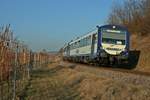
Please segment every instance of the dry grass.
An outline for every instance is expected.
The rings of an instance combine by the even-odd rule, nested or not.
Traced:
[[[33,72],[32,78],[29,85],[24,93],[23,100],[149,100],[150,98],[150,87],[143,86],[126,83],[115,81],[111,79],[106,78],[102,78],[94,74],[84,71],[84,72],[76,70],[76,68],[73,69],[55,64],[51,64],[48,68],[40,69]]]
[[[26,100],[62,100],[60,99],[66,100],[70,100],[75,99],[75,100],[79,99],[78,93],[74,87],[69,87],[65,84],[64,83],[64,77],[63,79],[61,75],[59,75],[61,74],[57,75],[59,71],[60,70],[62,69],[61,66],[57,66],[57,67],[48,68],[47,70],[47,68],[41,69],[39,69],[33,72],[32,78],[30,82],[30,85],[28,86],[26,91],[25,92],[23,97],[22,98]]]
[[[132,49],[136,49],[136,50],[140,51],[140,54],[138,63],[136,67],[136,70],[145,71],[146,72],[150,72],[150,36],[142,37],[140,37],[133,35],[131,39],[131,45]]]

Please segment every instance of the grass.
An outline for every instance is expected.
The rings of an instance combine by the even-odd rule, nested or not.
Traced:
[[[13,82],[11,81],[3,81],[2,83],[1,81],[0,88],[0,100],[11,100],[13,95]],[[21,91],[23,91],[23,89],[24,89],[28,82],[28,80],[16,80],[16,96],[17,94],[16,98],[19,94],[20,96]]]
[[[76,100],[81,99],[79,96],[78,92],[77,92],[75,87],[71,87],[65,84],[64,83],[62,79],[61,79],[59,75],[57,75],[57,71],[62,69],[62,67],[61,66],[57,66],[57,67],[49,69],[45,68],[44,69],[40,69],[33,71],[33,72],[30,82],[26,88],[25,92],[22,93],[21,100],[74,100],[74,99]]]
[[[24,90],[21,94],[19,98],[21,100],[100,100],[100,99],[104,100],[108,100],[112,99],[117,100],[126,100],[128,96],[128,100],[132,99],[135,100],[150,100],[150,88],[142,85],[143,86],[139,86],[132,84],[126,83],[105,78],[98,77],[96,74],[93,74],[89,73],[90,68],[88,68],[88,71],[84,70],[83,72],[80,66],[78,71],[77,68],[73,68],[65,67],[65,65],[61,66],[58,64],[51,64],[50,66],[35,70],[32,73],[31,78],[29,82]],[[96,70],[95,73],[99,73]]]
[[[131,48],[132,50],[136,50],[140,52],[139,54],[139,58],[136,68],[136,70],[147,72],[150,72],[150,66],[149,68],[150,64],[150,51],[149,53],[150,49],[150,43],[149,38],[150,40],[150,35],[145,37],[141,37],[141,38],[136,35],[132,35],[131,38]],[[136,59],[134,57],[131,59]]]

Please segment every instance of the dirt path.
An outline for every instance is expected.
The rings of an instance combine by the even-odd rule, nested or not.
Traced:
[[[67,67],[72,68],[77,71],[80,72],[89,73],[93,74],[102,78],[107,78],[111,79],[115,81],[118,81],[130,83],[135,85],[139,85],[150,86],[150,73],[146,73],[132,70],[128,70],[115,68],[102,67],[89,65],[85,64],[74,63],[68,62],[61,62],[60,65],[65,65]]]

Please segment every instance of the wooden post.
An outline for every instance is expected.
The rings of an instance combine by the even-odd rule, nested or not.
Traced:
[[[13,99],[11,100],[15,100],[16,98],[16,77],[17,71],[16,70],[18,69],[16,69],[18,66],[18,43],[16,43],[15,57],[15,62],[14,71],[13,84]]]

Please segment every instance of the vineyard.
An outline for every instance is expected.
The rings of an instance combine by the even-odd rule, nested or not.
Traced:
[[[41,52],[33,52],[25,43],[20,40],[14,37],[14,35],[10,28],[10,25],[7,25],[7,26],[0,28],[0,100],[16,100],[19,96],[21,92],[22,91],[24,90],[30,79],[30,73],[31,73],[33,68],[35,68],[45,66],[49,63],[49,54],[45,51],[44,50]]]

